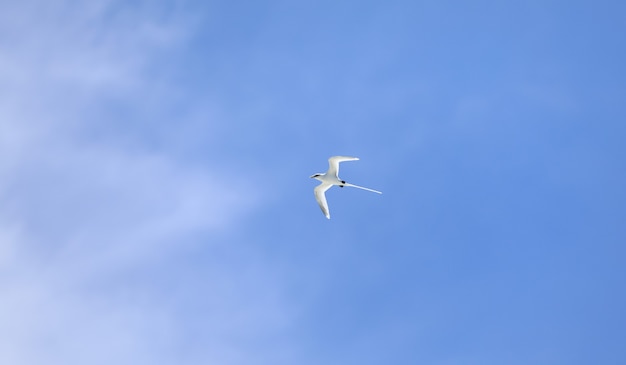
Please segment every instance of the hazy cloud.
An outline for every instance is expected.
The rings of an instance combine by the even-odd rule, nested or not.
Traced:
[[[189,320],[174,300],[163,302],[167,295],[149,279],[134,279],[136,274],[166,278],[167,256],[179,250],[193,250],[196,244],[212,245],[258,204],[256,191],[231,174],[234,182],[219,181],[220,167],[192,164],[153,146],[136,135],[128,141],[123,120],[109,120],[108,100],[115,99],[144,122],[168,108],[169,91],[161,86],[168,75],[158,75],[159,53],[177,46],[191,29],[185,14],[174,1],[166,9],[151,6],[149,1],[128,3],[112,1],[42,3],[29,1],[4,5],[0,25],[3,36],[0,40],[0,207],[0,342],[0,362],[10,364],[81,364],[174,362],[172,350],[188,341],[180,323]],[[205,294],[217,298],[204,306],[215,322],[208,332],[220,329],[219,321],[237,317],[244,322],[228,328],[232,334],[245,327],[247,332],[257,319],[250,305],[273,306],[279,293],[260,295],[245,289],[252,285],[272,286],[275,281],[263,266],[251,271],[237,272],[214,259],[207,263],[209,272],[202,282]],[[222,361],[228,356],[229,339],[221,339],[201,358]],[[177,297],[198,300],[197,289],[182,285]],[[184,117],[175,121],[151,120],[155,127],[164,123],[184,126]],[[106,138],[97,137],[102,126],[108,126]],[[232,286],[224,287],[219,281],[228,276]],[[254,258],[242,258],[248,267],[254,267]],[[192,354],[188,360],[177,363],[194,363]],[[193,273],[183,273],[184,278],[194,277]],[[154,269],[155,262],[165,267]]]

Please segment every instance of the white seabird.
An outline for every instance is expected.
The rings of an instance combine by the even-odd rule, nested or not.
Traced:
[[[334,156],[329,158],[329,167],[326,173],[317,173],[309,177],[319,180],[321,184],[314,188],[314,194],[319,205],[326,218],[330,219],[329,209],[325,195],[325,192],[334,185],[341,187],[347,186],[361,189],[381,194],[382,192],[348,183],[338,177],[339,167],[339,163],[345,161],[354,161],[360,158],[343,156]]]

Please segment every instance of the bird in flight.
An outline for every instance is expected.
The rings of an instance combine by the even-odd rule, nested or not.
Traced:
[[[382,192],[348,183],[338,177],[339,167],[339,162],[360,160],[358,159],[360,158],[343,156],[334,156],[329,158],[329,167],[326,173],[317,173],[309,177],[320,181],[322,183],[313,189],[317,201],[322,211],[328,220],[330,219],[330,215],[325,193],[328,189],[335,185],[341,187],[347,186],[382,194]]]

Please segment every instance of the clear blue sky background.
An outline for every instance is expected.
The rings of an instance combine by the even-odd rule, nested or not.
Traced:
[[[435,365],[626,364],[626,27],[623,1],[192,1],[26,1],[0,2],[0,364],[194,364],[431,364]],[[382,196],[354,189],[331,189],[328,193],[332,220],[326,220],[315,203],[311,174],[327,170],[327,157],[339,154],[362,158],[342,165],[341,176],[348,181],[384,191]]]

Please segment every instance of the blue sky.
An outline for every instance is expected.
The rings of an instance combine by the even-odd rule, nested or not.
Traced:
[[[458,2],[454,1],[318,2],[260,1],[26,1],[1,3],[0,26],[0,362],[8,364],[406,364],[623,364],[626,360],[626,227],[626,106],[625,5],[617,1]],[[341,176],[350,182],[384,191],[382,196],[354,189],[331,189],[327,194],[333,219],[326,220],[314,201],[312,173],[325,171],[331,155],[352,155],[362,160],[342,164]]]

